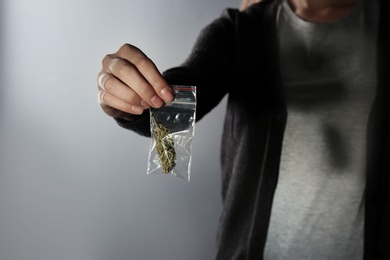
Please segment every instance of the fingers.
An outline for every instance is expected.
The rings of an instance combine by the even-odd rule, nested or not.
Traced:
[[[142,114],[143,110],[149,107],[146,103],[144,103],[136,93],[110,74],[101,71],[98,75],[98,97],[97,95],[98,102],[104,111],[111,116],[115,117],[118,113],[120,111],[128,113],[133,114]],[[114,111],[114,109],[119,110],[119,111]]]
[[[105,84],[106,80],[110,77],[110,74],[109,73],[101,72],[103,71],[99,72],[97,79],[98,83],[98,87],[105,91],[106,90],[105,88]]]
[[[102,62],[102,69],[97,78],[98,86],[98,101],[104,112],[113,117],[126,114],[142,114],[144,110],[151,106],[157,108],[163,106],[164,102],[173,100],[174,96],[169,86],[152,61],[140,50],[136,47],[129,44],[124,44],[116,53],[106,55]]]
[[[171,92],[171,89],[155,65],[141,50],[136,47],[129,44],[125,44],[120,48],[118,52],[119,56],[126,58],[130,63],[134,65],[144,78],[151,86],[154,90],[158,97],[165,101],[170,101],[174,98]]]
[[[115,57],[110,62],[108,65],[109,67],[109,72],[114,76],[121,82],[136,93],[139,97],[151,106],[156,107],[160,107],[163,105],[164,101],[156,92],[150,83],[146,80],[144,75],[140,73],[140,72],[136,66],[123,59]],[[119,83],[118,85],[114,87],[119,87]]]
[[[125,43],[115,54],[106,56],[103,61],[103,68],[105,72],[113,75],[136,93],[145,102],[149,105],[155,107],[161,107],[165,101],[170,101],[173,99],[173,95],[169,86],[152,61],[140,50],[134,46]]]
[[[101,89],[99,89],[97,94],[97,98],[98,102],[101,107],[109,116],[116,117],[122,112],[138,115],[142,114],[144,110],[144,108],[139,107],[126,102],[119,98]]]
[[[127,103],[144,108],[149,108],[149,105],[145,103],[137,93],[126,85],[124,83],[113,76],[107,73],[102,72],[98,74],[98,79],[99,85],[101,89],[122,100]]]

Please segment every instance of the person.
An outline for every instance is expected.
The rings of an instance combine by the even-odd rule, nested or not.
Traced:
[[[121,126],[144,136],[150,136],[149,107],[159,108],[174,98],[169,86],[173,84],[197,85],[197,122],[228,96],[221,146],[222,196],[223,209],[220,218],[217,237],[217,260],[301,259],[319,260],[325,259],[380,260],[390,259],[390,156],[389,72],[388,31],[386,27],[388,0],[274,0],[242,1],[242,8],[228,8],[201,31],[188,58],[180,65],[160,73],[155,64],[136,46],[125,44],[116,52],[105,56],[98,77],[98,100],[103,111]]]

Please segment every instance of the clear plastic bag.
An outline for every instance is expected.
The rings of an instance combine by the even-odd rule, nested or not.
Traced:
[[[172,85],[172,90],[175,96],[174,100],[157,109],[155,108],[150,108],[150,118],[151,142],[148,161],[147,174],[171,174],[185,179],[189,182],[192,156],[192,143],[194,135],[196,110],[196,86]]]

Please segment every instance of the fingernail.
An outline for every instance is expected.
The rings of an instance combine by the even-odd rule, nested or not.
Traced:
[[[151,100],[152,103],[154,107],[158,108],[162,106],[164,103],[158,96],[153,96]]]
[[[132,110],[134,114],[142,114],[144,110],[143,109],[136,106],[132,106]]]
[[[150,108],[150,105],[143,100],[140,102],[140,105],[146,109]]]
[[[171,101],[174,97],[170,89],[171,88],[163,88],[160,92],[161,95],[164,100]]]

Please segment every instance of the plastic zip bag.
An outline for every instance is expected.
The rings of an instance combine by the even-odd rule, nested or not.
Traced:
[[[192,143],[194,135],[196,110],[196,86],[172,85],[172,90],[175,97],[173,101],[166,103],[162,108],[150,108],[150,119],[151,141],[149,152],[149,157],[148,161],[147,174],[171,174],[185,179],[189,182],[192,156]]]

